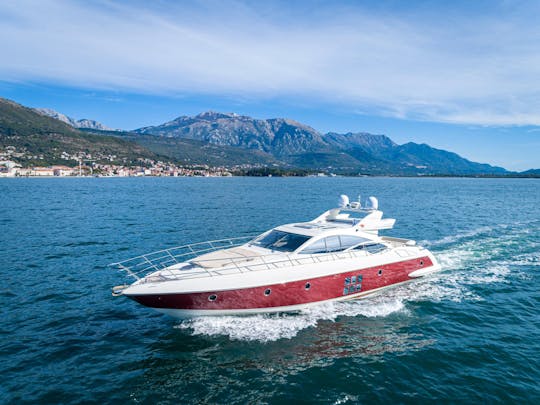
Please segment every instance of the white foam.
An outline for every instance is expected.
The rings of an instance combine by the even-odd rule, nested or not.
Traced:
[[[518,233],[527,234],[533,232],[533,228],[538,228],[540,221],[524,222],[517,221],[519,222],[504,224],[499,224],[491,226],[482,226],[474,229],[456,233],[455,235],[449,235],[437,240],[424,240],[419,242],[420,245],[425,246],[437,246],[450,244],[462,241],[463,240],[472,238],[486,234],[491,234],[496,233],[495,237],[504,237],[507,233],[508,228]]]
[[[540,266],[540,251],[536,249],[536,251],[530,253],[524,254],[522,254],[515,256],[511,262],[516,265],[535,266]],[[538,244],[535,244],[531,246],[535,247],[533,248],[538,248]]]
[[[358,398],[359,397],[346,394],[346,395],[343,396],[335,400],[334,405],[339,405],[344,404],[350,402],[356,403],[358,402]]]
[[[338,302],[334,304],[335,317],[342,316],[349,316],[353,317],[359,315],[370,318],[375,317],[385,317],[396,312],[402,311],[406,312],[404,303],[401,299],[393,297],[392,295],[378,295],[366,299],[355,301]]]
[[[341,316],[383,317],[404,309],[404,304],[401,300],[378,297],[365,300],[329,303],[316,306],[296,314],[263,315],[241,316],[203,317],[184,321],[175,327],[180,329],[191,330],[193,335],[203,335],[214,336],[218,335],[227,336],[231,339],[236,340],[268,342],[284,338],[289,339],[297,335],[301,330],[311,327],[316,327],[319,321],[334,321]]]
[[[500,264],[497,264],[486,267],[483,271],[471,271],[467,276],[462,279],[462,283],[466,285],[485,284],[507,282],[508,277],[511,272],[510,268],[508,266]]]
[[[425,240],[418,243],[423,246],[434,246],[454,243],[464,239],[471,238],[475,236],[493,231],[496,227],[483,226],[472,230],[466,231],[453,235],[449,235],[437,240],[433,241]],[[503,226],[502,224],[498,227]]]
[[[184,321],[176,326],[181,329],[190,329],[194,335],[207,335],[211,336],[220,335],[227,336],[231,339],[235,340],[256,341],[264,342],[273,341],[284,338],[292,338],[300,331],[307,328],[316,326],[317,322],[324,319],[333,320],[335,317],[333,309],[325,305],[321,305],[310,311],[307,311],[297,315],[293,314],[264,315],[242,316],[204,317]]]

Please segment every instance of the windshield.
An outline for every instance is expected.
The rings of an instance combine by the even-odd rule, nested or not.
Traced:
[[[290,233],[276,230],[272,230],[271,232],[254,240],[251,244],[257,246],[262,247],[268,249],[286,252],[290,252],[294,251],[299,247],[310,239],[310,237],[303,235]]]

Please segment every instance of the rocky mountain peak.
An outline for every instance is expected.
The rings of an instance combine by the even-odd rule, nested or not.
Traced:
[[[234,113],[222,113],[214,111],[207,111],[199,114],[195,116],[195,118],[203,120],[213,120],[231,118],[236,118],[240,117],[238,114]]]
[[[211,111],[207,111],[192,117],[186,116],[179,117],[174,120],[158,126],[141,128],[134,132],[160,136],[192,139],[222,145],[254,149],[270,153],[279,156],[302,153],[328,147],[322,140],[320,134],[312,128],[289,119],[278,118],[272,119],[256,119],[246,116],[233,113],[223,113]]]
[[[114,131],[114,130],[94,120],[84,119],[76,120],[70,117],[51,109],[45,108],[36,108],[33,110],[42,115],[50,117],[61,121],[75,128],[93,129],[97,130],[108,131]]]

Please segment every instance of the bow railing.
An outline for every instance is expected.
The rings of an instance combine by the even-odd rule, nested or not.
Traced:
[[[223,249],[239,246],[246,243],[257,235],[250,235],[239,237],[215,240],[195,243],[161,250],[134,257],[126,260],[110,264],[109,266],[125,271],[129,275],[138,280],[142,278],[150,272],[159,271],[174,265],[188,261],[200,255]]]
[[[284,253],[261,255],[199,259],[189,262],[200,255],[245,244],[255,236],[245,236],[236,238],[223,239],[192,244],[161,250],[111,264],[114,267],[125,272],[141,282],[155,282],[217,276],[221,275],[273,269],[319,263],[370,256],[385,251],[388,247],[381,244],[359,247],[344,251],[313,254]],[[406,244],[406,239],[391,238],[393,247]]]

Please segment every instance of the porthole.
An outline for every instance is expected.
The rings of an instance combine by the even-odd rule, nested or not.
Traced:
[[[420,261],[420,266],[423,266],[424,265],[424,261],[422,261],[424,260]]]
[[[308,290],[310,289],[311,285],[308,281],[305,285],[305,289]]]
[[[213,294],[209,296],[208,299],[208,300],[212,302],[216,300],[217,299],[217,295]]]
[[[266,296],[269,296],[271,294],[271,290],[270,289],[266,289],[264,292],[265,297]]]
[[[379,269],[378,274],[380,277],[382,274],[383,270],[381,269]]]

